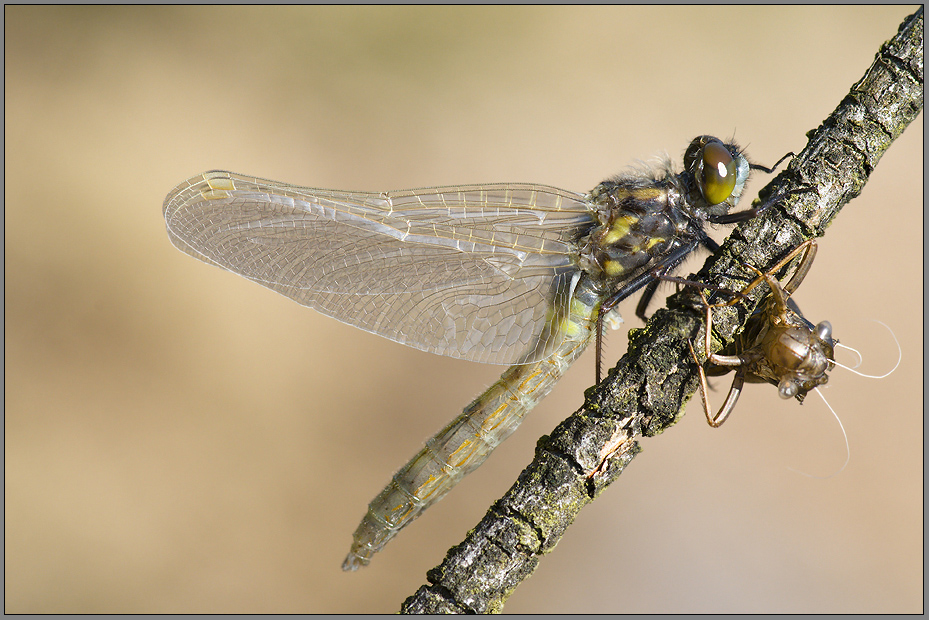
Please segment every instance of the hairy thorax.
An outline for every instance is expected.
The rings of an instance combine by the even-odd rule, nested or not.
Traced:
[[[603,282],[624,280],[648,269],[653,263],[693,236],[694,218],[685,211],[684,187],[678,178],[667,176],[643,185],[641,179],[621,178],[602,182],[590,194],[591,206],[596,212],[599,223],[581,243],[579,255],[581,266],[592,277]]]

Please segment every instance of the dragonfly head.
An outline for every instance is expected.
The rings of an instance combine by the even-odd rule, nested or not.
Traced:
[[[685,172],[690,178],[692,187],[691,198],[694,210],[709,215],[721,215],[737,205],[750,173],[750,164],[736,143],[725,143],[716,137],[704,135],[694,139],[685,151],[684,160]]]

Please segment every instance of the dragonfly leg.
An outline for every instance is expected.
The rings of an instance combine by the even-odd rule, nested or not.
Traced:
[[[627,282],[618,289],[605,301],[601,305],[600,314],[605,315],[621,302],[633,294],[654,281],[657,273],[664,273],[674,268],[688,255],[692,252],[699,242],[696,238],[680,246],[667,256],[651,270],[641,274]],[[637,312],[638,318],[646,318]]]
[[[776,168],[783,162],[787,159],[795,156],[794,152],[788,152],[772,166],[769,168],[762,165],[761,164],[751,163],[749,167],[753,170],[758,170],[769,174],[773,173]]]
[[[654,295],[661,280],[657,277],[646,285],[642,295],[640,298],[635,311],[636,316],[643,320],[646,320],[646,311],[647,307]]]
[[[815,190],[810,187],[803,187],[783,192],[778,192],[761,203],[748,209],[732,213],[709,217],[708,221],[718,224],[733,224],[752,219],[760,215],[768,209],[773,204],[794,194],[806,193]]]
[[[595,374],[596,384],[601,383],[602,373],[602,355],[603,323],[603,312],[601,311],[598,315],[596,323],[595,343],[596,361]]]

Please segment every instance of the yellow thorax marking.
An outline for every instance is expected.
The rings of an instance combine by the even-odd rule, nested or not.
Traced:
[[[651,237],[646,244],[646,250],[651,249],[655,245],[666,241],[666,239],[661,237]]]
[[[611,277],[616,277],[624,273],[625,269],[618,261],[608,260],[604,262],[603,268],[607,275]]]
[[[602,243],[608,245],[612,245],[627,235],[630,231],[631,226],[635,224],[639,220],[638,216],[632,215],[625,215],[615,220],[611,225],[609,231],[603,236]]]

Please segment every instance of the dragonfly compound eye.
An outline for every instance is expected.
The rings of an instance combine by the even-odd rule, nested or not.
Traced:
[[[719,142],[714,141],[706,144],[703,149],[701,170],[698,176],[698,183],[705,199],[709,204],[714,205],[724,202],[731,196],[736,185],[737,177],[737,164],[727,148]]]

